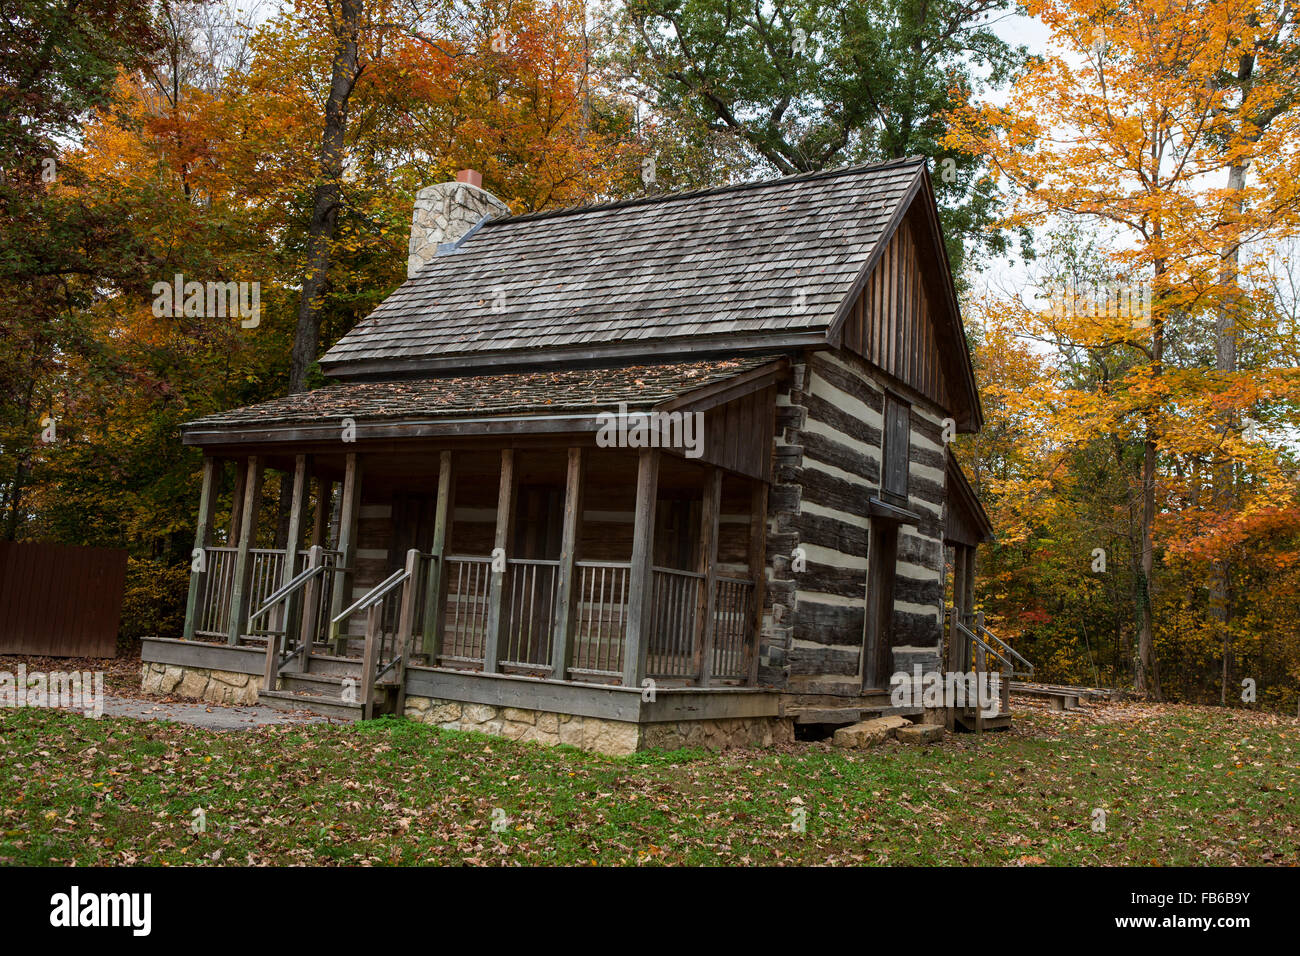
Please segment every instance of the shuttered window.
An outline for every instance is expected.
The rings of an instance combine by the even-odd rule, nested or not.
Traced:
[[[908,495],[908,476],[910,452],[910,405],[891,395],[886,395],[885,400],[882,490],[887,497],[895,497],[900,503],[905,503]]]

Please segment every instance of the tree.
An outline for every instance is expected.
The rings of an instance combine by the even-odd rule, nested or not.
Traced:
[[[1006,224],[1027,226],[1079,219],[1104,224],[1116,234],[1109,253],[1112,269],[1138,296],[1140,307],[1067,309],[1054,325],[1056,339],[1095,355],[1121,348],[1132,361],[1089,391],[1072,393],[1068,415],[1058,421],[1064,441],[1082,444],[1101,434],[1140,440],[1140,559],[1134,599],[1138,623],[1137,688],[1161,696],[1155,643],[1154,594],[1162,476],[1178,461],[1214,457],[1274,478],[1264,483],[1274,496],[1286,494],[1286,483],[1277,480],[1278,450],[1218,427],[1226,407],[1261,409],[1296,387],[1293,379],[1206,367],[1205,324],[1227,308],[1237,328],[1268,324],[1270,312],[1256,300],[1247,318],[1238,274],[1257,272],[1273,242],[1295,230],[1297,204],[1294,97],[1296,57],[1285,31],[1276,27],[1292,13],[1256,0],[1233,0],[1227,3],[1171,0],[1117,7],[1093,0],[1035,0],[1027,8],[1049,26],[1058,54],[1035,59],[1014,82],[1008,104],[961,107],[954,116],[948,145],[989,157],[997,176],[1014,191],[1017,205]],[[1238,166],[1254,168],[1255,178],[1231,177],[1226,192],[1210,182]],[[1242,57],[1255,57],[1255,70],[1269,82],[1240,83]],[[1252,264],[1230,264],[1249,238]],[[1267,507],[1267,496],[1256,496],[1255,507]],[[1253,121],[1270,116],[1266,129]]]
[[[950,258],[959,273],[967,255],[981,248],[1002,252],[1004,239],[986,228],[994,212],[994,195],[978,173],[983,165],[976,156],[944,145],[947,113],[987,84],[1001,84],[1024,55],[997,37],[988,20],[1010,6],[1003,0],[793,0],[769,4],[738,5],[727,0],[632,0],[626,6],[624,64],[661,113],[687,116],[713,131],[733,136],[783,176],[841,165],[922,155],[932,160]]]
[[[78,134],[81,116],[107,99],[119,68],[141,64],[159,43],[147,0],[16,0],[0,19],[0,416],[0,536],[12,540],[21,534],[29,509],[26,499],[34,466],[41,456],[42,420],[50,417],[57,390],[53,381],[63,357],[84,344],[76,309],[93,295],[94,278],[132,272],[134,241],[113,203],[90,208],[69,196],[69,171],[60,167],[59,144]]]

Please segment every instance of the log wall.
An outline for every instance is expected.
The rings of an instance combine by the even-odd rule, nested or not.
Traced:
[[[804,363],[795,366],[790,385],[778,396],[774,483],[769,499],[768,582],[759,681],[801,694],[855,695],[860,692],[870,523],[867,501],[879,493],[884,389],[865,361],[844,351],[810,353]],[[943,588],[943,534],[944,468],[941,411],[921,396],[913,396],[910,438],[908,508],[921,516],[920,525],[900,528],[894,610],[895,645],[932,646],[939,644]],[[800,548],[807,565],[800,572],[794,569],[795,550]]]

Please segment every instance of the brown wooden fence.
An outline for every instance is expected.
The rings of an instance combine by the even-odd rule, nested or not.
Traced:
[[[53,544],[0,542],[0,654],[23,654],[65,657],[111,657],[115,655],[128,556],[125,550],[57,545]]]

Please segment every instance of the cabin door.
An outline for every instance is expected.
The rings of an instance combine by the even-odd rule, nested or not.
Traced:
[[[863,651],[863,689],[887,690],[892,671],[893,614],[898,535],[898,523],[873,518],[870,523]]]

